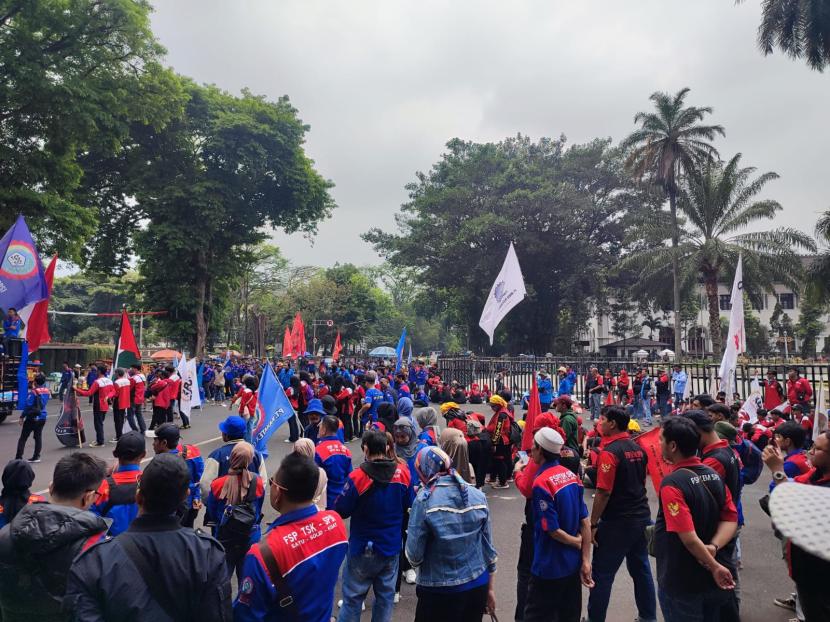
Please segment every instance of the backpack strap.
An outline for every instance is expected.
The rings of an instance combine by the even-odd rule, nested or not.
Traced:
[[[172,620],[186,620],[190,617],[182,617],[175,601],[161,583],[161,576],[156,570],[152,568],[146,557],[138,547],[132,534],[128,531],[121,534],[118,541],[138,571],[153,599]]]
[[[279,610],[283,612],[289,620],[296,621],[300,619],[298,613],[296,603],[284,577],[280,571],[273,553],[267,543],[267,539],[263,538],[258,545],[260,552],[262,558],[272,582],[278,594],[279,599],[278,604]]]

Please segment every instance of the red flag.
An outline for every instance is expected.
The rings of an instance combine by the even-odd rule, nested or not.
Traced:
[[[286,326],[283,340],[282,357],[285,358],[291,357],[293,353],[292,336],[291,332],[288,326]]]
[[[527,413],[525,419],[525,425],[523,430],[521,448],[524,451],[528,451],[532,448],[533,442],[533,426],[536,417],[541,414],[541,410],[537,382],[535,375],[534,375],[530,394]]]
[[[300,313],[298,312],[295,322],[295,328],[296,334],[293,341],[294,346],[298,356],[303,356],[307,350],[307,347],[305,335],[304,324]]]
[[[113,370],[117,368],[128,369],[132,364],[141,364],[141,354],[138,348],[128,315],[126,310],[122,309],[119,331],[116,340],[115,354],[113,360]]]
[[[636,437],[635,442],[637,442],[647,455],[647,468],[653,484],[655,492],[659,494],[660,485],[664,477],[670,473],[673,469],[672,465],[666,462],[663,458],[660,446],[660,428],[658,427]]]
[[[336,362],[339,358],[342,348],[340,332],[338,331],[334,345],[332,355],[332,359]]]
[[[45,278],[47,286],[48,297],[36,303],[29,318],[26,334],[30,353],[35,351],[42,345],[51,341],[51,339],[48,328],[48,306],[51,295],[55,270],[57,261],[57,255],[54,255],[45,272]]]

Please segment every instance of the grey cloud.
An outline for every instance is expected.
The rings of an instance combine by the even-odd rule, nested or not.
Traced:
[[[289,258],[302,263],[378,262],[377,256],[358,236],[371,226],[394,227],[393,215],[407,196],[403,186],[438,159],[450,137],[487,141],[523,132],[533,137],[566,134],[572,143],[607,135],[618,141],[631,130],[634,113],[648,108],[650,92],[691,86],[690,102],[714,107],[713,122],[724,124],[728,135],[716,144],[725,158],[741,150],[745,164],[779,172],[782,178],[768,186],[767,196],[778,199],[786,208],[776,225],[795,225],[810,233],[819,212],[830,207],[826,189],[826,154],[820,152],[828,137],[825,113],[830,103],[829,79],[779,55],[765,58],[756,50],[755,35],[760,13],[758,1],[735,5],[727,0],[532,1],[456,0],[410,2],[294,0],[162,0],[153,17],[154,30],[169,51],[168,61],[179,72],[234,92],[245,86],[274,98],[287,93],[311,128],[307,148],[321,172],[335,182],[334,196],[339,206],[331,220],[321,224],[312,249],[305,237],[273,234]]]

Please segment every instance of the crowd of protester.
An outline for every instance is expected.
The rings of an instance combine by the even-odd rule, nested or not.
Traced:
[[[609,616],[612,585],[623,561],[632,580],[639,621],[656,621],[658,604],[666,621],[740,620],[742,488],[759,480],[765,463],[771,472],[770,491],[783,484],[830,486],[830,434],[817,426],[810,384],[793,369],[784,385],[772,374],[762,381],[763,395],[753,411],[723,394],[685,397],[687,379],[680,365],[651,377],[644,368],[616,373],[590,368],[579,400],[575,371],[560,367],[555,382],[545,369],[536,376],[541,412],[528,422],[502,374],[493,389],[472,383],[468,389],[418,361],[398,372],[393,366],[276,362],[275,372],[297,414],[289,423],[291,450],[269,479],[264,457],[249,441],[264,361],[231,359],[200,364],[204,397],[234,410],[219,425],[223,443],[204,459],[198,447],[181,442],[190,422],[176,410],[181,381],[171,365],[113,371],[97,366],[76,391],[92,400],[96,439],[89,447],[104,447],[103,425],[110,406],[114,411],[113,462],[81,450],[59,459],[46,499],[30,492],[35,472],[23,456],[27,434],[3,472],[0,511],[0,620],[295,620],[356,622],[369,605],[373,622],[391,621],[403,582],[416,584],[416,621],[477,620],[496,613],[497,558],[486,491],[515,487],[526,502],[520,531],[514,620],[578,622],[583,614],[582,587],[588,587],[587,620],[601,622]],[[814,574],[826,561],[782,540],[796,591],[775,601],[808,621],[830,619],[830,601]],[[652,516],[646,488],[650,461],[660,459],[670,466],[659,485],[657,514]],[[36,377],[21,420],[25,431],[34,431],[28,419],[45,415],[47,398]],[[651,455],[637,440],[659,415],[659,452]],[[266,498],[279,517],[268,526],[262,526]],[[152,403],[152,421],[144,422],[144,402]],[[585,501],[584,487],[595,489],[591,509]],[[35,459],[42,449],[36,434]],[[193,529],[201,512],[202,528]]]

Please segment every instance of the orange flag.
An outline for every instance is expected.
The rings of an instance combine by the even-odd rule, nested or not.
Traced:
[[[338,331],[334,345],[332,355],[332,359],[336,362],[339,358],[342,348],[340,332]]]
[[[287,358],[291,357],[293,353],[292,338],[291,332],[288,326],[286,326],[283,340],[282,357]]]
[[[536,376],[534,375],[530,394],[527,413],[525,419],[525,425],[523,430],[521,448],[524,451],[529,451],[533,445],[533,426],[536,417],[541,414],[541,409]]]
[[[660,428],[658,427],[638,436],[635,441],[643,449],[647,456],[647,467],[655,492],[659,494],[660,485],[663,478],[671,472],[673,467],[663,459],[660,444]]]

